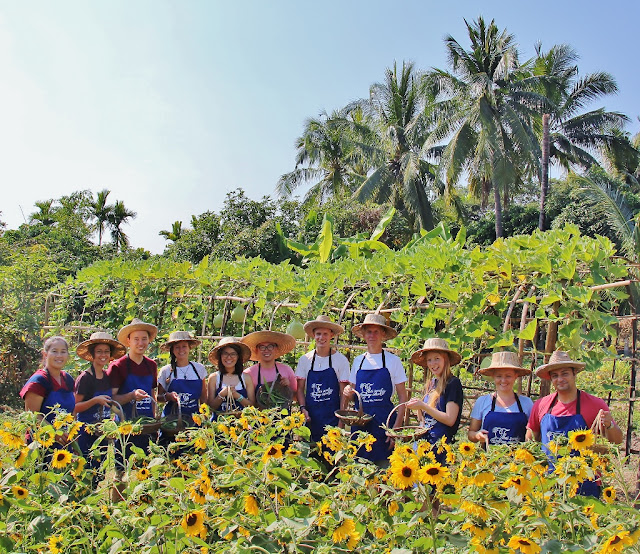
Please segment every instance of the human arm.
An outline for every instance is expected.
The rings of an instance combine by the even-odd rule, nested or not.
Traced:
[[[467,434],[468,439],[473,442],[486,442],[488,439],[488,434],[486,430],[481,429],[482,420],[471,418],[469,428]]]
[[[591,427],[592,430],[597,434],[605,437],[610,442],[614,444],[618,444],[622,443],[623,437],[622,431],[615,422],[609,410],[600,409]]]
[[[404,425],[405,411],[405,405],[408,397],[405,384],[404,382],[395,385],[395,389],[398,396],[399,407],[397,411],[398,412],[395,421],[394,428],[402,427]]]
[[[306,401],[305,397],[306,395],[306,378],[297,377],[297,383],[296,398],[301,410],[305,417],[307,423],[310,419],[305,403]]]
[[[256,406],[255,389],[255,385],[252,376],[249,374],[243,374],[244,381],[247,392],[247,398],[250,406]]]
[[[110,406],[112,399],[109,395],[102,395],[94,396],[88,400],[84,400],[84,394],[75,393],[75,401],[74,414],[83,412],[97,405]]]
[[[45,398],[35,393],[36,392],[28,391],[24,396],[25,410],[33,412],[40,413],[40,412],[44,399]]]

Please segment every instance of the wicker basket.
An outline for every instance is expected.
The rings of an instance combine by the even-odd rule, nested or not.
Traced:
[[[142,423],[141,426],[141,430],[140,434],[145,435],[149,435],[157,433],[160,428],[162,423],[160,418],[156,417],[154,422]],[[137,404],[134,400],[132,410],[132,423],[136,423],[136,418],[138,417],[136,405]],[[156,404],[155,400],[150,396],[151,401],[155,408]]]
[[[169,415],[162,419],[160,428],[163,435],[174,436],[181,432],[186,428],[183,421],[180,397],[178,396],[175,405],[178,408],[172,407],[172,411]],[[175,421],[178,424],[174,426],[169,424]]]
[[[282,385],[282,378],[280,374],[278,374],[275,381],[270,384],[265,382],[260,387],[256,396],[257,405],[259,409],[268,409],[273,408],[286,409],[290,410],[293,402],[293,390],[288,386]],[[278,393],[278,399],[274,398],[274,394]]]
[[[338,410],[334,412],[335,416],[342,422],[347,425],[354,426],[364,426],[373,420],[373,416],[363,412],[362,402],[360,394],[355,389],[354,391],[353,391],[358,398],[359,402],[359,410],[353,410],[348,409],[344,410]]]
[[[412,442],[420,439],[428,434],[429,430],[422,425],[408,426],[402,426],[394,429],[394,428],[389,427],[391,416],[398,408],[407,403],[405,402],[399,404],[391,410],[387,418],[386,425],[383,426],[387,436],[396,441],[403,442]],[[423,421],[422,413],[419,409],[418,414],[419,420]]]
[[[111,398],[109,410],[111,416],[116,422],[116,418],[121,422],[125,420],[122,406],[116,401]],[[101,412],[102,417],[101,420],[93,424],[82,424],[84,425],[88,425],[90,430],[90,434],[96,437],[99,437],[103,435],[103,431],[101,430],[100,425],[105,419],[109,419],[109,417],[105,417],[105,408],[103,405]],[[76,420],[78,419],[76,413]]]
[[[242,413],[242,409],[233,397],[232,390],[227,386],[227,397],[225,401],[225,411],[217,411],[217,416],[239,417]]]

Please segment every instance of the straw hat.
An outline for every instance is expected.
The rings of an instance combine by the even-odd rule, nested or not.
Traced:
[[[158,328],[154,325],[144,322],[138,318],[134,318],[131,323],[127,325],[120,329],[118,333],[118,340],[123,343],[127,341],[131,333],[135,331],[147,331],[149,335],[149,342],[152,342],[156,337],[158,333]]]
[[[279,332],[265,330],[263,331],[257,331],[243,337],[241,341],[251,349],[251,360],[258,360],[258,356],[257,345],[264,343],[272,343],[278,345],[274,351],[276,358],[280,357],[294,349],[296,344],[295,338],[291,335]]]
[[[217,352],[226,346],[230,346],[240,351],[240,354],[242,358],[242,362],[245,363],[251,358],[251,349],[238,338],[234,337],[223,337],[219,342],[217,346],[212,349],[208,354],[208,358],[211,363],[215,365],[218,363]]]
[[[540,366],[536,369],[536,375],[542,379],[550,380],[549,372],[553,370],[567,367],[571,367],[575,369],[575,374],[585,369],[586,364],[572,360],[567,352],[559,350],[557,350],[552,353],[548,363]]]
[[[340,335],[345,331],[344,327],[336,323],[333,323],[329,317],[325,315],[318,315],[315,320],[308,321],[304,325],[304,330],[309,337],[313,337],[316,328],[325,328],[331,330],[334,334],[334,336]]]
[[[479,369],[478,373],[485,376],[493,376],[494,372],[499,369],[513,369],[517,377],[521,377],[530,374],[532,370],[521,367],[517,353],[502,351],[500,352],[493,352],[490,365],[484,368]]]
[[[446,340],[439,338],[430,338],[425,341],[423,348],[413,353],[411,357],[411,361],[416,364],[423,366],[426,366],[426,356],[427,352],[434,351],[442,352],[448,354],[451,366],[458,364],[461,360],[460,354],[450,349]]]
[[[169,339],[165,343],[160,346],[160,350],[165,351],[165,352],[170,350],[171,346],[179,342],[183,342],[184,341],[189,342],[189,347],[193,348],[201,344],[201,341],[192,337],[188,331],[174,331],[169,335]]]
[[[363,322],[352,327],[352,332],[357,336],[364,339],[364,327],[367,325],[374,325],[383,328],[385,332],[385,340],[393,339],[398,335],[397,331],[387,324],[387,320],[383,315],[377,314],[367,314]]]
[[[120,342],[114,339],[110,333],[104,332],[93,332],[89,339],[81,343],[76,349],[76,353],[79,357],[89,361],[93,361],[93,357],[90,352],[89,347],[95,344],[106,344],[110,346],[111,350],[111,354],[110,358],[113,359],[124,356],[126,352],[126,347]]]

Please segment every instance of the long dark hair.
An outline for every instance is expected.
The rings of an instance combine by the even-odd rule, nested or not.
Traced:
[[[244,370],[244,364],[243,359],[242,352],[239,347],[232,344],[227,344],[223,346],[225,347],[219,349],[217,353],[218,367],[221,376],[227,373],[223,363],[222,362],[222,349],[229,347],[233,349],[237,352],[238,356],[234,369],[233,373],[237,375],[242,383],[242,374]]]

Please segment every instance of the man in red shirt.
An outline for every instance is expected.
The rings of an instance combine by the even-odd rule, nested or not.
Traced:
[[[551,380],[556,392],[539,399],[534,403],[528,423],[527,438],[540,441],[546,445],[558,434],[567,435],[570,430],[591,428],[595,433],[604,436],[611,442],[617,444],[622,443],[622,431],[616,424],[606,403],[601,399],[578,389],[576,385],[576,375],[586,367],[584,363],[573,361],[566,352],[557,350],[552,355],[548,363],[541,366],[536,370],[536,375],[542,379]]]

